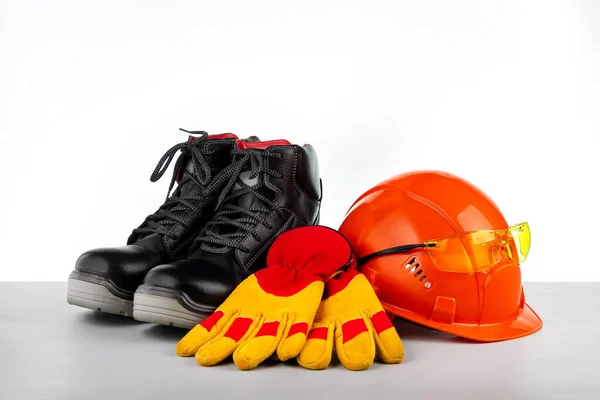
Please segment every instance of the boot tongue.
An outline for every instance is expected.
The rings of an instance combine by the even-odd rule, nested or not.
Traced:
[[[179,185],[174,192],[174,194],[180,197],[193,196],[197,195],[198,196],[202,194],[202,188],[198,185],[192,180],[188,180]],[[192,174],[193,172],[193,166],[192,168]]]
[[[264,202],[252,194],[248,193],[250,194],[245,194],[237,198],[235,204],[246,209],[261,207],[265,205]],[[250,179],[251,171],[244,171],[241,172],[237,181],[234,185],[234,191],[244,188],[243,184],[250,187],[254,188],[259,182],[258,175]],[[262,190],[258,191],[263,195]],[[268,192],[263,194],[268,195]]]
[[[281,146],[292,145],[289,141],[282,139],[278,140],[262,141],[257,140],[245,141],[238,140],[237,145],[238,149],[252,152],[262,158],[262,153],[271,146]],[[235,204],[246,209],[253,208],[265,208],[266,204],[261,200],[252,194],[245,194],[236,199]],[[252,171],[249,170],[241,172],[234,186],[234,191],[245,187],[240,183],[253,188],[259,183],[259,177],[250,178]],[[274,193],[264,186],[256,190],[262,195],[272,200]]]
[[[282,139],[278,140],[250,142],[244,141],[237,141],[238,148],[252,153],[262,159],[262,162],[265,162],[263,154],[270,146],[283,146],[292,145],[289,141]],[[266,203],[251,193],[247,193],[236,198],[234,204],[247,209],[254,208],[268,208]],[[251,178],[252,172],[253,171],[248,170],[241,172],[234,186],[234,191],[238,190],[244,187],[242,183],[247,186],[253,188],[259,184],[259,178],[258,176]],[[273,199],[275,194],[268,188],[264,185],[256,189],[256,191],[265,197],[271,200]],[[247,168],[251,168],[249,164]]]
[[[231,162],[231,157],[230,153],[235,140],[221,141],[212,141],[215,139],[237,139],[234,137],[230,137],[228,133],[227,135],[219,135],[209,138],[203,147],[203,155],[211,170],[211,179],[223,169]],[[203,189],[197,185],[194,181],[189,180],[178,186],[175,192],[180,196],[187,196],[200,195]],[[182,165],[182,169],[188,173],[194,175],[194,165],[190,154],[188,155]],[[178,180],[183,176],[180,173]],[[190,141],[196,138],[190,137]]]
[[[203,188],[196,183],[192,180],[186,180],[183,184],[179,184],[175,192],[179,196],[184,197],[186,196],[201,195]],[[191,175],[195,174],[194,166],[190,156],[184,162],[182,166],[182,170],[184,170]],[[212,157],[204,155],[207,161],[211,167],[211,177],[214,177],[215,174],[219,172],[221,168],[217,168],[213,167],[215,163],[211,159]],[[184,174],[180,174],[178,179],[179,181]]]
[[[250,164],[248,164],[245,170],[240,173],[237,178],[230,193],[231,194],[248,187],[252,188],[265,197],[272,200],[274,197],[274,193],[264,185],[258,188],[257,187],[260,183],[260,176],[251,177],[253,171],[250,168]],[[261,209],[268,208],[264,201],[259,198],[253,193],[246,193],[229,200],[227,203],[243,208],[247,210],[260,208]],[[227,224],[221,225],[211,228],[216,232],[227,235],[235,233],[243,230],[235,226]],[[258,157],[262,157],[263,149],[252,148],[245,150],[254,152]],[[228,216],[231,218],[236,219],[237,217]],[[213,245],[209,245],[209,247],[214,247]]]

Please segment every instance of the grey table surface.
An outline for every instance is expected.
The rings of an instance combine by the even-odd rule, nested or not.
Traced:
[[[252,371],[241,371],[231,362],[208,368],[198,366],[194,358],[179,358],[174,353],[174,346],[187,331],[175,328],[141,323],[125,317],[109,315],[68,305],[66,301],[66,285],[61,283],[0,283],[0,400],[35,399],[255,399],[316,399],[320,398],[349,399],[600,399],[600,325],[598,321],[600,306],[600,283],[526,283],[525,290],[527,300],[544,320],[544,329],[531,336],[501,343],[478,344],[400,321],[395,324],[405,345],[406,357],[402,364],[392,366],[376,364],[364,372],[347,371],[338,363],[323,371],[308,371],[292,363],[270,363]]]

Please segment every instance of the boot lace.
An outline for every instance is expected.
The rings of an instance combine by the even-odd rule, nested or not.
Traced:
[[[242,245],[242,241],[248,234],[252,234],[255,240],[260,242],[260,238],[255,231],[256,225],[262,223],[268,230],[273,227],[265,221],[265,217],[271,212],[276,202],[258,191],[265,186],[272,192],[280,190],[266,186],[264,176],[261,180],[261,174],[268,175],[278,178],[282,178],[282,174],[266,167],[265,158],[282,158],[280,153],[255,152],[240,150],[233,150],[234,157],[238,157],[234,163],[231,177],[220,194],[213,219],[207,223],[202,235],[196,238],[196,241],[201,243],[203,249],[217,251],[224,251],[233,248],[247,253],[251,250]],[[263,207],[255,207],[247,208],[236,205],[236,199],[245,195],[250,195],[261,200],[266,205]],[[239,178],[241,173],[250,170],[249,180],[259,178],[254,186],[249,186]],[[281,209],[276,211],[281,215]]]
[[[192,219],[186,217],[189,211],[197,215],[201,214],[203,205],[206,201],[205,191],[203,190],[201,195],[195,195],[179,196],[177,190],[171,195],[172,190],[179,174],[182,173],[178,187],[182,187],[187,181],[192,181],[202,189],[211,180],[211,169],[200,149],[209,134],[203,131],[190,131],[179,129],[190,134],[201,135],[196,139],[180,143],[172,147],[161,157],[150,178],[151,182],[156,182],[163,176],[176,154],[180,152],[179,157],[175,163],[171,180],[165,201],[156,212],[148,216],[139,228],[134,229],[132,234],[137,235],[139,239],[155,234],[162,235],[176,240],[172,227],[177,224],[187,227]],[[190,174],[186,169],[182,168],[184,160],[188,159],[188,155],[193,165],[194,173]]]

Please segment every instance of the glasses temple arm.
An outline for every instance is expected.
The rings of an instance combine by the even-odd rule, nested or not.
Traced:
[[[434,246],[434,244],[413,244],[409,245],[405,245],[393,247],[375,252],[360,258],[356,261],[359,266],[364,264],[372,259],[376,257],[393,254],[405,253],[411,250],[417,249],[418,248],[422,248]]]

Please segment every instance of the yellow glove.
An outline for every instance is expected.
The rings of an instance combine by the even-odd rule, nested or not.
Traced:
[[[335,347],[339,360],[349,370],[363,370],[369,368],[376,356],[385,363],[393,364],[402,362],[404,355],[403,345],[394,327],[382,307],[366,277],[355,269],[351,269],[340,274],[327,282],[324,298],[320,306],[313,326],[305,345],[297,358],[298,364],[309,369],[325,369],[331,362],[335,336]]]
[[[312,324],[324,291],[324,282],[339,270],[356,265],[348,241],[335,230],[320,226],[310,226],[291,230],[279,235],[267,253],[267,267],[246,278],[214,313],[191,330],[175,347],[178,356],[195,356],[200,365],[208,366],[217,364],[232,354],[235,364],[242,370],[253,369],[275,352],[280,360],[284,361],[297,356],[305,343],[307,331]]]

